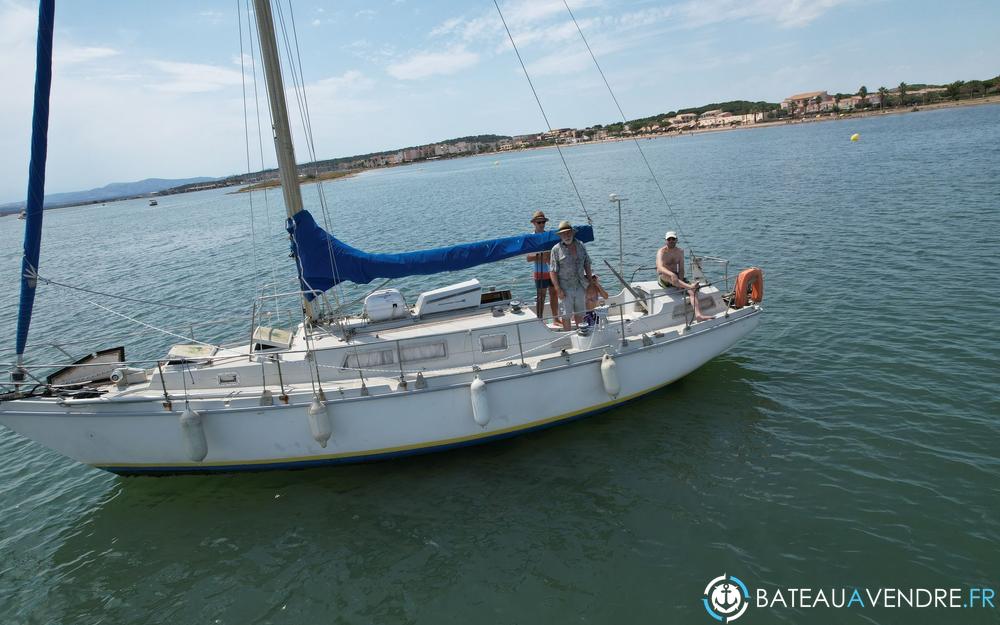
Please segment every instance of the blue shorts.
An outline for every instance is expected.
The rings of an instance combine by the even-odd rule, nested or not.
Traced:
[[[547,279],[538,279],[534,280],[536,288],[536,290],[539,290],[551,288],[553,285],[550,279],[546,278]]]

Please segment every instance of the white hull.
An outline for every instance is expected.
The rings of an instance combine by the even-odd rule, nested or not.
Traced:
[[[758,325],[762,311],[756,305],[692,326],[681,333],[671,332],[651,337],[652,343],[645,346],[638,335],[627,344],[575,352],[525,366],[514,361],[498,366],[428,377],[426,389],[406,388],[359,397],[358,393],[331,391],[327,384],[325,406],[333,431],[325,449],[312,438],[307,411],[313,398],[312,391],[290,392],[288,405],[276,400],[273,406],[259,406],[259,398],[190,397],[190,407],[201,414],[208,451],[203,461],[193,462],[187,454],[178,420],[185,404],[175,401],[169,410],[150,397],[112,401],[104,399],[62,401],[51,398],[24,399],[0,405],[0,423],[25,436],[81,462],[120,474],[231,471],[308,467],[325,464],[366,461],[485,442],[565,422],[617,406],[681,378],[729,348]],[[470,385],[477,374],[485,383],[490,420],[482,427],[474,419]],[[621,388],[617,396],[609,396],[602,381],[601,358],[607,351],[614,359]]]

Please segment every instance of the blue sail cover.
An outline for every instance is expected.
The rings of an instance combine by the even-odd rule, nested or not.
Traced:
[[[36,69],[33,114],[33,123],[24,237],[19,308],[16,336],[16,353],[20,361],[25,349],[34,303],[36,284],[34,276],[38,267],[42,229],[45,174],[51,79],[54,14],[54,0],[41,0],[39,4],[39,16],[36,49]]]
[[[377,279],[396,278],[414,275],[427,275],[464,269],[517,256],[551,249],[560,239],[555,232],[528,234],[461,244],[427,250],[389,254],[368,253],[349,246],[323,230],[308,211],[302,210],[287,221],[286,228],[292,236],[293,251],[298,257],[303,290],[324,291],[343,281],[365,284]],[[584,242],[594,241],[593,229],[589,226],[578,226],[575,237]]]

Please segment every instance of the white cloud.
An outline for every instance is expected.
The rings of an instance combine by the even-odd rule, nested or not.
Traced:
[[[150,85],[154,90],[177,93],[197,93],[215,91],[228,87],[242,84],[242,77],[240,72],[227,68],[212,65],[155,60],[149,64],[164,74],[158,81]]]
[[[414,80],[436,75],[443,75],[452,74],[475,65],[479,62],[480,57],[477,53],[466,50],[464,46],[455,46],[445,52],[418,52],[403,61],[390,64],[387,68],[387,72],[392,76],[401,80]]]
[[[365,39],[360,39],[344,45],[340,48],[358,58],[374,64],[382,64],[390,61],[397,55],[394,47],[388,44],[384,44],[377,46]]]
[[[374,18],[377,13],[375,10],[369,9],[363,9],[358,11],[353,15],[357,18],[363,18],[370,19]]]
[[[348,96],[371,90],[376,82],[357,70],[348,70],[344,74],[319,80],[311,85],[307,85],[310,94],[314,91],[335,96]]]
[[[505,19],[510,26],[528,26],[545,20],[556,15],[563,16],[568,16],[563,0],[519,0],[502,7]],[[569,3],[571,9],[576,10],[600,4],[600,2],[592,1],[577,0]]]
[[[58,66],[62,66],[82,63],[107,58],[118,55],[119,51],[110,48],[102,47],[78,47],[54,44],[53,59],[53,63]]]
[[[465,18],[459,17],[455,17],[447,20],[440,25],[434,28],[428,35],[432,38],[442,36],[455,32],[456,29],[463,24]]]
[[[213,24],[221,24],[225,17],[225,14],[219,11],[209,10],[198,12],[198,16],[201,21],[207,22]]]
[[[249,53],[244,52],[242,55],[234,55],[232,58],[232,63],[237,66],[240,66],[244,68],[249,72],[249,68],[253,67],[254,60]]]
[[[678,6],[678,12],[683,18],[685,24],[690,27],[698,27],[721,22],[745,20],[774,22],[783,28],[805,26],[835,7],[857,0],[697,0]]]

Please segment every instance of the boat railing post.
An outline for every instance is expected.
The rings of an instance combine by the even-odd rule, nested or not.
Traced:
[[[256,300],[253,303],[251,315],[251,328],[249,345],[248,354],[248,362],[253,362],[254,343],[255,321],[255,316],[257,303]]]
[[[520,322],[515,325],[519,349],[520,358],[522,368],[527,366],[524,359],[524,355],[520,327]]]
[[[620,303],[617,305],[619,309],[621,327],[622,347],[627,346],[626,332],[625,327],[623,309],[623,305]]]
[[[407,388],[407,383],[405,379],[405,374],[403,368],[403,361],[401,352],[400,341],[397,339],[395,342],[396,351],[400,374],[400,388],[404,390]]]
[[[284,389],[283,377],[280,364],[280,355],[273,355],[271,357],[275,362],[279,379],[280,393],[279,398],[283,403],[288,404],[289,398]]]
[[[163,407],[168,411],[172,411],[172,406],[166,386],[161,361],[157,361],[157,367],[159,374],[164,397]]]

